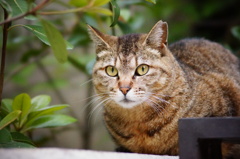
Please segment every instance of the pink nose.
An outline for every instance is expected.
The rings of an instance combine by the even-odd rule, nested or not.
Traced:
[[[131,88],[132,87],[127,86],[125,87],[120,87],[120,90],[125,96]]]

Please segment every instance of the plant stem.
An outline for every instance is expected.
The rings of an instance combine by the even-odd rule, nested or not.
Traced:
[[[2,44],[1,62],[0,75],[0,101],[2,101],[3,86],[4,80],[4,75],[5,65],[6,51],[7,43],[8,33],[8,29],[10,25],[10,22],[9,22],[7,24],[6,22],[3,26],[3,29]],[[4,12],[4,19],[7,19],[8,18],[8,14],[6,10],[4,9],[3,8]]]

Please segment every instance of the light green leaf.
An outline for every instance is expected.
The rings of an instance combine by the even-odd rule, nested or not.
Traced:
[[[3,99],[2,102],[2,109],[3,109],[9,113],[13,111],[12,106],[13,100],[11,99]]]
[[[156,0],[147,0],[145,1],[152,2],[150,3],[156,4]]]
[[[131,11],[127,9],[121,9],[121,13],[120,14],[121,18],[125,19],[124,20],[124,21],[128,21],[131,17]]]
[[[18,132],[11,132],[12,140],[17,141],[15,142],[20,142],[32,145],[33,146],[35,146],[31,139],[23,134]]]
[[[40,128],[53,127],[64,126],[72,123],[76,121],[76,119],[66,115],[55,114],[51,115],[48,115],[40,117],[30,123],[26,124],[23,130],[21,131],[24,132],[31,129]]]
[[[106,4],[111,1],[109,0],[95,0],[94,4],[92,5],[95,6],[101,6]]]
[[[0,143],[0,148],[35,148],[35,147],[29,144],[21,142],[17,142],[13,141],[12,142],[2,143]]]
[[[109,9],[98,7],[91,7],[87,9],[86,8],[85,12],[94,13],[103,14],[104,15],[111,16],[112,14],[112,13]]]
[[[3,129],[1,130],[0,131],[0,143],[5,143],[13,141],[12,140],[12,138],[10,133],[7,129]]]
[[[2,129],[17,119],[21,113],[21,111],[20,110],[16,110],[10,113],[6,116],[0,121],[0,131]]]
[[[32,106],[32,108],[31,112],[35,111],[39,111],[38,110],[43,108],[47,106],[51,101],[51,97],[47,95],[39,95],[37,96],[33,98],[32,98],[31,102]]]
[[[30,31],[40,40],[47,45],[51,46],[47,37],[45,31],[43,27],[38,25],[22,25],[24,28]],[[68,42],[64,40],[67,46],[67,49],[73,49],[73,45]]]
[[[232,28],[231,31],[234,36],[235,37],[240,40],[240,26],[236,26]]]
[[[42,24],[48,39],[51,46],[53,52],[57,60],[61,63],[63,63],[67,61],[68,53],[66,47],[65,40],[64,40],[62,35],[61,34],[51,23],[47,21],[42,19],[41,22]]]
[[[12,11],[11,16],[13,17],[26,13],[28,10],[28,5],[26,0],[8,0],[6,1],[9,5],[10,7],[11,5]]]
[[[28,118],[28,122],[30,122],[31,124],[32,121],[37,119],[38,117],[46,115],[52,114],[52,113],[65,108],[69,106],[67,105],[53,105],[55,106],[50,106],[40,109],[37,111],[35,111],[29,114]]]
[[[111,0],[110,2],[112,6],[113,12],[113,21],[111,25],[109,26],[111,27],[115,26],[117,24],[119,16],[120,16],[120,9],[116,1],[117,0]]]
[[[22,112],[19,119],[20,123],[19,127],[20,126],[21,127],[26,119],[28,114],[29,114],[31,106],[31,99],[29,95],[24,93],[22,94],[21,94],[15,97],[13,101],[13,105],[12,106],[14,111],[17,110],[23,111]]]

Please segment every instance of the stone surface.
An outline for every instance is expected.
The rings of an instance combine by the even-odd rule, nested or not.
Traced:
[[[48,148],[38,148],[34,149],[0,149],[0,158],[3,159],[69,159],[119,159],[179,159],[179,157],[177,156],[168,156],[150,155],[144,154],[124,153],[111,152],[97,151],[86,150],[68,149]]]

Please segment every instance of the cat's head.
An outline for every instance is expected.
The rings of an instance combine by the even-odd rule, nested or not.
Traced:
[[[131,108],[145,102],[154,104],[158,97],[160,92],[166,85],[169,79],[169,64],[172,58],[172,55],[167,48],[167,41],[168,31],[166,22],[158,21],[148,34],[131,34],[120,37],[107,35],[102,33],[93,27],[89,26],[90,35],[96,46],[97,59],[93,71],[93,82],[97,92],[105,102],[113,102],[125,108]]]

